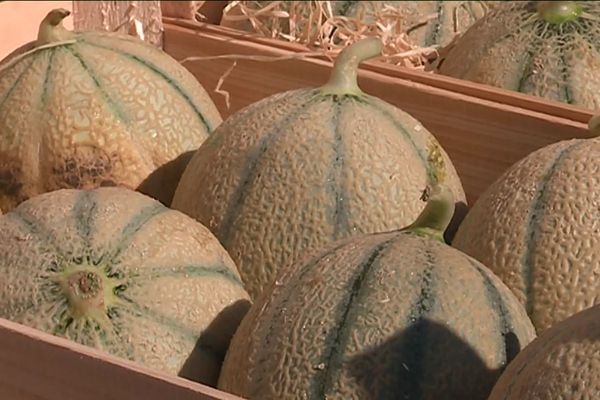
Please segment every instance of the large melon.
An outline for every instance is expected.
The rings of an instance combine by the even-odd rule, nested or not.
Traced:
[[[511,1],[494,9],[467,30],[443,59],[438,69],[441,74],[511,90],[592,109],[600,109],[600,75],[596,72],[600,66],[600,23],[600,1]]]
[[[256,33],[267,34],[276,32],[302,39],[310,31],[316,34],[317,24],[326,18],[327,5],[331,6],[332,15],[346,17],[367,23],[373,23],[375,15],[383,14],[386,9],[394,11],[397,16],[393,26],[396,32],[407,33],[410,43],[422,47],[445,46],[485,14],[488,7],[487,3],[497,3],[480,1],[312,1],[276,2],[272,1],[234,1],[225,8],[221,21],[221,25]],[[253,19],[260,24],[255,26],[244,15],[244,9],[254,14]],[[282,17],[283,13],[290,14],[296,23],[290,24],[289,18]]]
[[[427,207],[415,223],[403,230],[361,236],[336,242],[303,258],[292,267],[283,269],[269,292],[265,291],[246,315],[232,339],[219,380],[219,388],[251,400],[394,399],[455,399],[485,400],[500,373],[519,351],[535,337],[534,329],[523,308],[507,287],[482,264],[442,242],[442,233],[452,214],[453,206],[451,193],[442,187],[433,191]]]
[[[545,331],[522,351],[511,363],[498,380],[488,400],[530,400],[573,399],[590,400],[600,398],[600,304],[577,313]]]
[[[477,259],[492,269],[513,291],[525,307],[539,332],[579,311],[600,302],[600,225],[600,187],[597,182],[600,171],[600,141],[596,139],[574,139],[554,143],[536,151],[514,164],[487,189],[469,211],[452,242],[453,246]],[[590,120],[591,129],[599,133],[599,118]]]
[[[411,222],[423,208],[421,198],[429,185],[444,180],[448,182],[458,202],[466,204],[465,196],[458,176],[448,156],[434,137],[413,117],[390,104],[363,92],[357,85],[357,70],[359,61],[380,54],[381,42],[373,37],[349,46],[338,56],[330,81],[321,87],[299,89],[277,94],[261,100],[230,116],[198,150],[186,168],[174,196],[172,206],[197,219],[211,229],[231,255],[239,269],[250,295],[254,297],[272,280],[278,268],[289,265],[300,255],[334,240],[356,234],[400,228]]]
[[[250,304],[234,263],[208,229],[181,213],[167,208],[157,201],[137,192],[122,188],[109,187],[93,190],[63,189],[39,195],[21,203],[18,207],[0,217],[0,317],[87,345],[157,370],[181,376],[215,386],[223,358],[231,337]]]
[[[103,32],[70,32],[63,27],[61,21],[70,13],[62,8],[50,12],[40,25],[38,39],[21,47],[0,63],[0,207],[8,211],[22,201],[38,194],[62,188],[92,188],[104,185],[120,185],[146,193],[168,205],[179,178],[192,153],[221,121],[218,111],[207,93],[190,73],[166,53],[132,36]]]

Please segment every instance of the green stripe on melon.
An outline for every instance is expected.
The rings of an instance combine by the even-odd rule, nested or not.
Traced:
[[[447,189],[435,187],[426,208],[415,223],[402,230],[366,235],[335,242],[316,252],[308,254],[292,266],[282,269],[275,282],[253,305],[236,332],[229,348],[219,381],[220,389],[251,399],[404,399],[486,399],[499,374],[521,349],[535,337],[534,329],[523,308],[507,287],[482,264],[443,243],[442,234],[450,219],[453,209],[452,197]]]
[[[62,188],[93,188],[103,185],[120,185],[146,193],[168,205],[180,176],[189,158],[189,153],[197,148],[221,122],[221,116],[207,93],[191,74],[163,51],[134,37],[106,32],[69,32],[62,25],[62,19],[68,15],[68,10],[52,10],[41,24],[38,40],[14,52],[0,63],[0,206],[8,211],[24,200],[41,193]]]
[[[230,116],[197,151],[185,171],[174,196],[172,206],[202,222],[219,238],[238,266],[249,293],[254,297],[270,284],[278,269],[290,264],[299,256],[331,241],[356,234],[389,230],[408,225],[424,207],[421,198],[429,186],[440,181],[448,182],[458,203],[466,204],[465,195],[458,175],[449,157],[433,135],[416,119],[392,105],[363,92],[357,85],[357,69],[360,62],[379,53],[382,43],[372,38],[354,44],[338,56],[330,80],[321,87],[298,89],[274,95],[253,104]],[[462,216],[462,208],[456,215],[456,223]],[[447,233],[451,237],[453,227]]]
[[[208,229],[183,214],[169,209],[147,196],[122,188],[100,188],[92,191],[65,189],[39,195],[22,203],[14,210],[0,217],[0,272],[4,278],[0,281],[0,317],[57,335],[140,363],[148,367],[214,385],[230,338],[249,305],[248,297],[234,263]]]
[[[473,206],[461,224],[453,241],[453,246],[489,266],[511,289],[526,309],[538,332],[542,331],[575,313],[599,302],[600,279],[596,265],[600,255],[600,239],[597,234],[599,192],[597,182],[598,160],[600,156],[600,142],[594,138],[566,140],[549,145],[532,153],[514,164],[487,189]],[[590,129],[597,129],[597,118],[590,122]]]
[[[459,78],[579,106],[594,110],[600,108],[600,79],[596,72],[600,65],[600,29],[597,22],[600,17],[600,3],[593,1],[519,1],[506,3],[497,7],[468,29],[450,50],[438,67],[438,73]]]

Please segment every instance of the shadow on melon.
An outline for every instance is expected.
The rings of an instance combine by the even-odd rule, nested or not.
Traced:
[[[486,400],[505,367],[493,369],[488,368],[479,354],[466,342],[445,326],[434,321],[424,319],[413,324],[403,331],[395,335],[379,346],[370,349],[350,359],[348,368],[351,375],[361,388],[361,399],[372,400],[383,398],[414,399],[422,398],[437,399],[457,399]],[[504,338],[504,345],[511,361],[521,349],[517,336],[510,331]],[[485,348],[490,344],[482,343],[480,347]],[[490,358],[497,358],[495,354],[489,354]]]
[[[189,162],[197,150],[192,150],[181,154],[176,158],[162,165],[155,170],[139,184],[136,190],[153,198],[159,201],[166,206],[170,207],[175,191],[182,175]]]
[[[448,227],[444,233],[444,238],[447,244],[451,243],[459,227],[466,215],[468,211],[468,207],[466,203],[461,201],[455,203],[455,210],[452,218],[448,226]]]
[[[216,387],[222,364],[230,342],[232,337],[243,318],[249,309],[251,304],[248,300],[239,300],[234,303],[224,308],[215,318],[212,322],[202,333],[200,337],[197,341],[194,349],[184,364],[178,375],[183,378],[202,383],[209,386]]]

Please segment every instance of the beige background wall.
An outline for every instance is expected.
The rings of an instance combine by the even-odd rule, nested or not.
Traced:
[[[48,11],[54,8],[64,8],[72,11],[72,1],[2,1],[0,4],[0,59],[4,58],[6,55],[19,46],[36,38],[39,24]],[[65,20],[65,27],[72,29],[73,25],[71,16]]]

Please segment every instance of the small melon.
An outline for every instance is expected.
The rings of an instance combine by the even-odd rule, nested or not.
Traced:
[[[8,211],[24,200],[41,193],[62,188],[93,188],[104,185],[123,186],[146,193],[168,205],[180,176],[192,153],[221,121],[221,117],[210,97],[191,73],[163,51],[133,36],[104,32],[69,32],[62,25],[62,21],[70,12],[62,8],[50,12],[41,23],[37,40],[21,47],[2,60],[0,67],[0,207]]]
[[[397,15],[393,25],[397,32],[406,32],[411,43],[420,47],[445,46],[485,14],[488,8],[488,1],[330,1],[332,15],[354,19],[367,23],[373,23],[374,15],[387,14],[389,19],[380,21],[384,25],[393,19],[388,15]],[[261,1],[234,1],[225,8],[221,21],[221,25],[241,30],[266,34],[277,32],[299,38],[304,37],[309,29],[316,26],[320,13],[322,20],[327,14],[323,2],[315,1],[287,2]],[[261,22],[256,28],[249,20],[243,18],[244,14],[242,7],[256,14],[255,19]],[[293,32],[287,19],[280,16],[282,12],[301,15],[293,26]],[[277,10],[278,14],[272,13],[273,8]],[[312,28],[313,35],[319,33]],[[350,28],[353,24],[347,24]]]
[[[544,147],[519,160],[503,174],[486,190],[472,207],[460,226],[452,243],[455,247],[484,263],[511,288],[526,309],[538,332],[545,329],[577,312],[600,302],[600,215],[598,205],[600,201],[600,186],[598,180],[600,172],[600,139],[593,138],[565,140]],[[591,131],[600,133],[600,116],[589,121]]]
[[[485,84],[596,110],[600,108],[600,76],[597,72],[600,67],[600,23],[600,1],[509,1],[493,10],[469,28],[448,52],[437,69],[440,74]]]
[[[535,337],[535,331],[522,306],[506,286],[482,264],[444,243],[442,236],[453,212],[453,199],[449,190],[441,186],[433,189],[427,206],[415,223],[403,230],[359,236],[339,241],[306,256],[292,267],[283,268],[272,286],[252,306],[233,337],[223,365],[218,388],[252,400],[447,399],[485,400],[499,375],[510,361]]]
[[[533,400],[572,399],[591,400],[600,398],[600,304],[581,311],[560,322],[548,329],[522,350],[509,365],[496,383],[489,400]]]
[[[223,358],[231,337],[250,305],[249,298],[233,261],[207,228],[181,213],[167,208],[159,202],[140,193],[123,188],[106,187],[93,190],[63,189],[38,195],[21,203],[18,207],[0,217],[0,317],[74,341],[170,374],[175,374],[215,386]]]
[[[430,184],[443,180],[448,182],[458,202],[467,203],[459,177],[450,159],[436,139],[413,117],[390,104],[363,92],[357,85],[357,65],[363,60],[380,54],[381,42],[375,38],[367,38],[348,47],[338,56],[329,82],[320,87],[298,89],[270,96],[231,115],[196,152],[183,174],[174,196],[172,207],[192,216],[211,229],[235,261],[251,296],[255,297],[273,278],[278,268],[288,265],[299,256],[328,242],[356,234],[400,228],[410,223],[423,208],[422,196]]]

